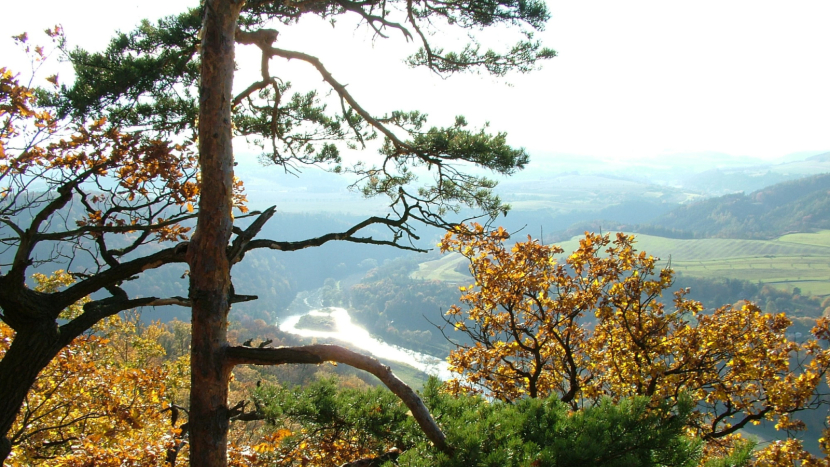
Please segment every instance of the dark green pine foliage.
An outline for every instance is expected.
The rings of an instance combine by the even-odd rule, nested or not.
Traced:
[[[339,388],[337,379],[320,379],[304,387],[285,388],[267,385],[257,389],[253,398],[265,416],[265,420],[276,429],[285,428],[298,433],[297,426],[304,428],[306,435],[298,434],[283,440],[284,445],[293,447],[305,441],[310,445],[317,445],[324,442],[330,445],[339,440],[366,447],[381,455],[394,446],[402,449],[415,444],[423,435],[407,414],[408,410],[393,393],[381,387],[365,390]]]
[[[443,216],[469,206],[493,217],[509,209],[492,191],[495,181],[469,172],[471,164],[502,174],[511,174],[527,165],[528,157],[524,149],[508,146],[505,134],[469,128],[463,117],[444,127],[430,125],[422,111],[383,109],[377,115],[359,105],[360,96],[352,96],[319,59],[299,50],[281,50],[279,38],[302,26],[301,17],[316,16],[351,31],[356,21],[375,31],[375,40],[396,40],[412,67],[426,67],[441,75],[469,72],[502,76],[510,71],[527,72],[539,66],[540,61],[557,55],[532,37],[550,17],[544,1],[527,0],[473,1],[419,0],[285,2],[269,0],[248,0],[239,19],[238,41],[259,46],[270,59],[263,61],[261,81],[235,84],[234,89],[243,89],[233,100],[234,130],[261,150],[260,160],[297,174],[307,165],[321,166],[331,171],[352,173],[355,189],[367,196],[388,196],[392,215],[403,220],[392,228],[394,241],[413,234],[412,221],[447,227]],[[78,49],[64,51],[75,68],[77,79],[51,102],[62,114],[80,118],[107,117],[112,124],[143,130],[143,134],[192,138],[197,118],[199,51],[202,11],[194,9],[154,23],[144,22],[131,32],[118,34],[103,52],[93,53]],[[318,90],[303,93],[292,92],[290,76],[281,75],[284,60],[303,61],[318,71],[324,82]],[[486,28],[508,26],[516,33],[516,40],[497,50],[483,45],[477,36]],[[383,139],[372,146],[374,154],[362,157],[359,163],[343,164],[340,156],[344,150],[365,149],[380,135]],[[441,44],[442,33],[454,30],[470,37],[466,45],[450,38]],[[424,168],[433,175],[424,176]]]
[[[63,85],[58,99],[51,102],[59,111],[59,115],[77,118],[106,116],[111,123],[130,128],[150,129],[166,134],[193,131],[198,112],[197,87],[200,67],[198,62],[199,36],[202,20],[200,11],[195,9],[179,15],[165,18],[153,24],[144,19],[135,30],[128,33],[118,32],[103,52],[91,53],[82,49],[64,50],[67,58],[73,64],[76,77],[70,86]]]
[[[573,412],[567,405],[555,399],[525,399],[513,404],[486,401],[477,397],[453,398],[439,393],[435,381],[426,386],[424,395],[435,417],[443,423],[449,442],[456,450],[451,458],[435,451],[423,442],[403,454],[399,460],[401,466],[481,467],[592,466],[636,467],[657,466],[693,466],[698,462],[699,444],[682,436],[685,421],[693,406],[688,399],[673,412],[666,407],[650,408],[646,399],[623,400],[617,405],[605,399],[596,406]]]
[[[361,444],[373,447],[379,456],[393,446],[403,451],[394,465],[410,467],[484,467],[599,466],[618,467],[695,466],[699,460],[700,443],[683,436],[683,427],[692,408],[690,399],[672,409],[665,407],[651,408],[645,399],[624,400],[617,404],[605,399],[596,406],[574,412],[566,405],[554,399],[526,399],[514,404],[487,401],[479,397],[454,397],[439,393],[440,382],[433,378],[425,387],[422,397],[444,430],[455,451],[451,457],[439,452],[423,437],[404,407],[387,390],[375,389],[370,391],[338,390],[335,381],[329,380],[318,382],[304,389],[261,388],[257,394],[258,404],[264,408],[269,420],[277,426],[300,426],[316,436],[331,436],[338,432],[347,437],[361,432]],[[300,443],[304,439],[288,438],[285,443]],[[742,465],[730,458],[728,465]]]

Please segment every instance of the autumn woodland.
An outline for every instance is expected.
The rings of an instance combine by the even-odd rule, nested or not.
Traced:
[[[680,184],[622,189],[609,178],[577,196],[590,211],[534,209],[564,186],[558,183],[497,186],[496,181],[519,177],[533,157],[497,128],[472,125],[462,115],[440,127],[426,116],[427,110],[372,109],[319,58],[303,50],[283,49],[279,38],[316,17],[337,28],[366,30],[373,43],[400,41],[407,65],[445,77],[467,73],[499,78],[538,71],[558,55],[535,37],[554,13],[544,1],[350,1],[205,0],[187,11],[117,33],[98,52],[77,48],[59,25],[9,38],[31,60],[31,71],[0,67],[0,455],[6,466],[655,466],[829,466],[830,289],[827,285],[827,180],[824,155],[804,160],[817,167],[803,179],[768,173],[770,184],[743,193],[689,192]],[[242,175],[252,153],[256,163],[279,169],[280,177],[322,185],[341,184],[348,195],[377,201],[382,213],[283,213],[280,197],[259,199]],[[433,362],[434,372],[342,340],[303,336],[288,329],[336,333],[340,309],[371,338]],[[304,64],[315,75],[314,91],[294,90],[283,68],[287,62]],[[238,49],[256,50],[259,77],[247,82],[238,71]],[[60,60],[73,70],[72,80],[38,72],[47,61]],[[502,38],[490,49],[488,33]]]

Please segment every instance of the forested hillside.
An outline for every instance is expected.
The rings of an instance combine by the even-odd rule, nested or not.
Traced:
[[[457,302],[459,297],[458,286],[441,281],[412,279],[409,275],[419,267],[415,259],[410,257],[397,260],[386,265],[370,271],[359,284],[354,285],[349,291],[353,317],[371,332],[380,335],[388,342],[438,356],[445,357],[451,347],[436,327],[445,324],[441,318],[444,311]]]
[[[830,227],[830,174],[822,174],[778,184],[748,194],[738,193],[705,200],[680,207],[655,219],[653,223],[636,227],[637,232],[671,237],[688,238],[713,238],[773,239],[790,232],[807,232]]]

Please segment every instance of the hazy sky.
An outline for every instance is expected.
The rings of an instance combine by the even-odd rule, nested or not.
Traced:
[[[369,111],[379,114],[396,109],[419,109],[433,116],[436,124],[448,124],[455,114],[465,114],[472,124],[491,122],[492,129],[508,131],[512,145],[524,146],[541,161],[546,154],[561,153],[586,155],[610,159],[635,159],[707,151],[773,159],[794,152],[830,150],[830,39],[827,35],[830,7],[827,0],[782,2],[747,0],[646,1],[636,0],[558,1],[549,1],[552,17],[545,32],[537,36],[560,54],[544,65],[542,70],[528,75],[513,75],[501,80],[471,75],[444,80],[428,72],[408,70],[400,61],[413,46],[398,36],[372,44],[364,31],[306,21],[281,31],[279,45],[317,54]],[[115,29],[129,30],[141,19],[176,13],[198,2],[177,0],[66,1],[36,0],[29,2],[7,2],[0,28],[5,34],[0,39],[1,64],[20,68],[19,55],[8,36],[25,31],[32,33],[61,22],[71,44],[93,49],[102,47]],[[321,83],[305,64],[274,60],[271,69],[277,75],[287,66],[300,73],[291,79],[300,89]],[[256,65],[255,49],[238,53],[243,75]]]

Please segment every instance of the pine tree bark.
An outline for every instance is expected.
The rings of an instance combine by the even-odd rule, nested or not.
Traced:
[[[232,146],[231,111],[235,33],[239,13],[243,3],[230,0],[208,0],[205,5],[202,34],[199,124],[199,153],[201,177],[201,188],[197,229],[188,250],[188,261],[190,268],[190,296],[192,303],[192,330],[190,424],[190,449],[191,465],[202,467],[223,467],[227,466],[228,396],[228,380],[231,368],[227,359],[227,317],[230,306],[230,266],[226,251],[232,230],[233,151]]]

